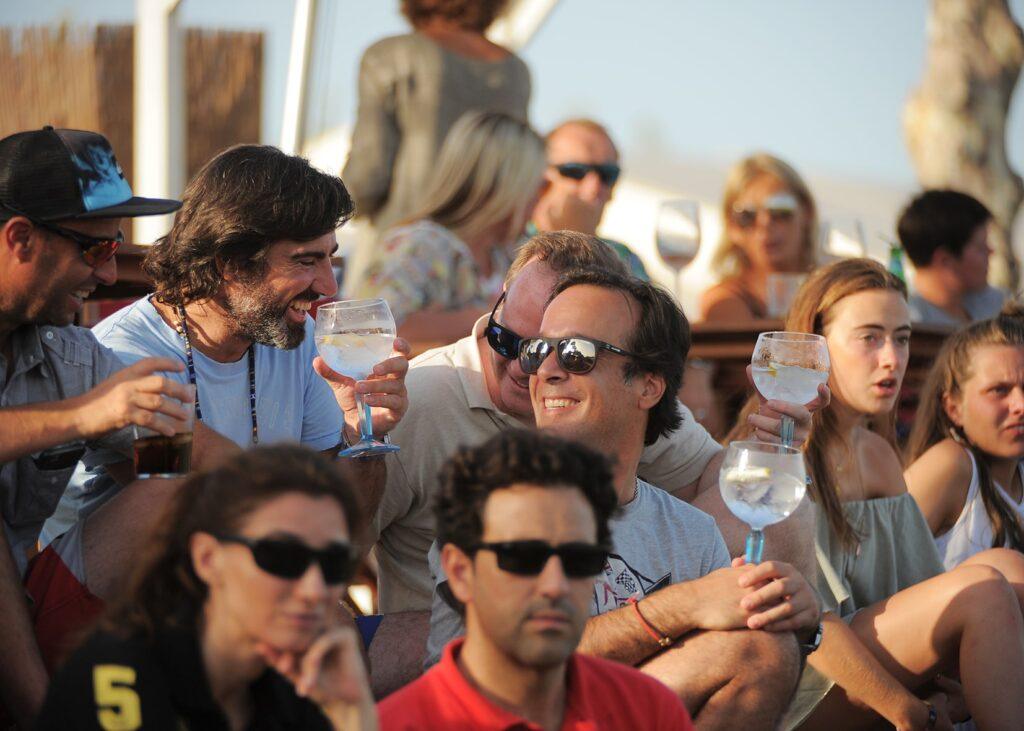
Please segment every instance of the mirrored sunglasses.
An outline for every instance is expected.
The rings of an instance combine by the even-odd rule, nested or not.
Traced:
[[[506,359],[513,360],[518,357],[523,338],[513,331],[496,322],[495,315],[498,307],[506,297],[503,291],[493,308],[485,330],[486,339],[491,349]]]
[[[618,165],[610,163],[596,164],[569,162],[553,166],[561,176],[578,181],[583,180],[589,172],[593,171],[597,174],[602,184],[610,187],[615,185],[621,173],[621,169]]]
[[[551,352],[555,352],[559,366],[568,373],[579,374],[586,374],[595,367],[600,350],[606,350],[623,356],[637,358],[635,354],[599,340],[576,336],[564,338],[531,338],[523,340],[520,348],[519,359],[520,365],[524,373],[532,375],[537,373],[543,362]]]
[[[795,214],[799,204],[795,196],[788,193],[773,195],[765,200],[761,206],[734,206],[731,213],[731,218],[734,223],[741,228],[746,229],[753,227],[756,223],[760,211],[765,210],[773,222],[789,221]]]
[[[595,576],[603,570],[608,556],[608,550],[602,546],[579,542],[571,542],[553,546],[545,541],[535,540],[481,543],[473,547],[471,551],[487,550],[495,553],[498,567],[504,571],[522,576],[534,576],[540,574],[552,556],[559,556],[565,575],[572,578],[583,578]]]
[[[122,231],[118,231],[116,237],[112,239],[91,236],[50,223],[42,222],[30,219],[34,225],[49,232],[68,239],[77,244],[82,250],[82,256],[87,265],[95,269],[111,259],[124,241],[124,235]]]
[[[258,567],[267,573],[282,579],[294,580],[302,577],[314,560],[319,564],[324,581],[327,585],[337,585],[350,580],[356,568],[355,556],[352,546],[346,543],[331,543],[325,549],[315,550],[296,540],[278,539],[255,539],[234,535],[217,535],[217,539],[222,542],[239,544],[249,548]]]

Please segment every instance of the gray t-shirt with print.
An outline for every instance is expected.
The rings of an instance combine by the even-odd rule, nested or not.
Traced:
[[[621,508],[611,522],[612,548],[603,573],[595,581],[590,613],[592,617],[625,606],[630,598],[640,599],[665,586],[699,578],[717,569],[730,565],[730,558],[723,538],[713,518],[700,510],[638,479],[636,497]],[[436,540],[429,551],[428,558],[434,585],[425,667],[435,664],[449,641],[464,634],[465,628],[461,616],[442,596],[448,591],[438,588],[447,581],[440,564],[440,552]]]

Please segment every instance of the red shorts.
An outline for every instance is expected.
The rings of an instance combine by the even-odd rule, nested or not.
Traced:
[[[99,616],[105,607],[104,602],[90,592],[68,567],[55,549],[50,544],[29,563],[24,582],[25,588],[32,600],[31,615],[36,636],[46,668],[51,673],[73,647],[82,639],[82,635]]]

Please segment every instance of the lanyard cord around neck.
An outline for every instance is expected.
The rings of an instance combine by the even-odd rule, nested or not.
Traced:
[[[177,310],[178,320],[176,324],[177,333],[183,338],[186,356],[188,378],[190,383],[195,387],[195,400],[196,418],[202,421],[202,415],[192,349],[189,336],[184,306],[178,305]],[[256,408],[256,388],[255,359],[253,346],[251,344],[247,350],[249,390],[249,400],[252,429],[252,445],[259,444],[257,415]]]

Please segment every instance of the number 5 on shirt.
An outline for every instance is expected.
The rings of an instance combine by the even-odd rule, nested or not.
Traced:
[[[139,695],[131,687],[136,679],[136,671],[130,667],[118,665],[98,665],[93,670],[94,691],[98,722],[105,731],[134,731],[141,727],[141,711]]]

